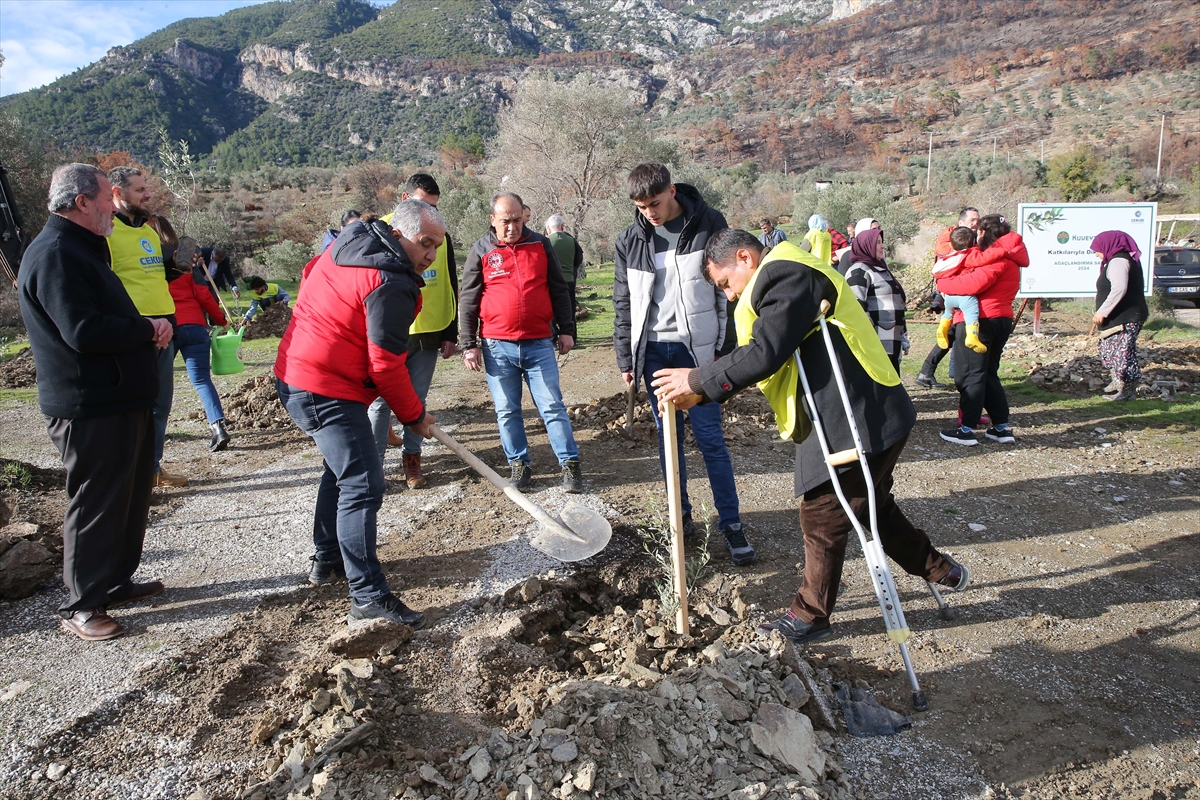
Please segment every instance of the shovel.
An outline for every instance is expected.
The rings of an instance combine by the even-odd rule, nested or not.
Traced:
[[[597,554],[606,547],[611,537],[611,526],[605,518],[594,510],[575,503],[569,503],[560,514],[561,519],[550,516],[545,510],[527,498],[508,481],[503,478],[436,425],[431,425],[430,430],[433,437],[453,451],[478,473],[522,508],[541,524],[541,529],[530,541],[531,546],[555,559],[566,562],[581,561]]]

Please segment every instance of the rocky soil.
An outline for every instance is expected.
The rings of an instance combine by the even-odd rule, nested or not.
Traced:
[[[672,634],[642,537],[665,506],[648,406],[638,402],[632,440],[624,436],[625,401],[609,350],[575,352],[563,364],[563,383],[584,461],[588,503],[614,522],[613,543],[590,563],[559,565],[526,546],[530,520],[437,444],[424,452],[430,487],[411,492],[392,481],[380,517],[380,554],[393,589],[427,616],[428,627],[347,634],[345,586],[303,587],[319,455],[270,403],[269,377],[220,379],[229,404],[247,400],[231,450],[211,456],[191,420],[191,387],[181,369],[166,458],[192,485],[156,496],[142,577],[165,579],[170,591],[145,606],[118,609],[131,634],[102,645],[84,645],[58,630],[52,615],[62,592],[52,579],[27,599],[0,603],[0,785],[11,798],[450,798],[724,797],[746,800],[834,798],[1200,797],[1199,672],[1200,465],[1193,428],[1172,415],[1196,402],[1187,391],[1129,414],[1108,404],[1066,406],[1013,394],[1017,446],[956,447],[938,440],[937,429],[954,416],[955,394],[911,389],[921,417],[897,472],[896,494],[907,514],[972,571],[972,587],[950,600],[958,617],[942,620],[921,581],[896,575],[913,637],[909,645],[932,709],[914,715],[900,655],[885,635],[857,543],[851,543],[832,637],[799,653],[754,631],[789,604],[804,559],[791,486],[791,449],[776,440],[763,398],[748,392],[727,409],[726,423],[743,511],[760,559],[752,568],[733,568],[718,537],[710,542],[711,562],[693,597],[691,637]],[[439,366],[430,403],[443,427],[494,467],[504,464],[482,378],[449,361]],[[849,737],[832,695],[835,685],[858,689],[911,719],[912,727],[888,738]],[[55,462],[35,405],[0,402],[1,455],[47,468]],[[529,416],[536,482],[529,496],[554,512],[565,503],[543,428]],[[0,492],[14,520],[46,525],[62,515],[62,493],[26,489]],[[699,455],[688,448],[696,508],[713,508]],[[1064,348],[1020,357],[1023,370],[1085,354]],[[1151,361],[1191,370],[1190,343]]]
[[[0,363],[0,389],[25,388],[36,386],[36,371],[32,349],[25,348],[12,357]]]
[[[272,305],[256,314],[244,328],[243,340],[261,339],[282,336],[291,320],[292,312],[291,307],[277,304]]]

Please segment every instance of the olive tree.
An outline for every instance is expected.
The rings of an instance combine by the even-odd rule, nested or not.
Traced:
[[[510,105],[498,115],[498,134],[491,147],[487,173],[500,180],[501,187],[521,194],[540,220],[555,212],[563,214],[570,229],[587,245],[605,239],[606,218],[603,208],[610,200],[625,197],[623,182],[628,170],[649,155],[651,142],[639,109],[625,88],[598,82],[592,75],[580,74],[567,83],[540,77],[522,81]]]

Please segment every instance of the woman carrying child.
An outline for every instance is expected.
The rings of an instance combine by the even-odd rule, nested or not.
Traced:
[[[1136,389],[1142,378],[1137,356],[1136,341],[1149,312],[1144,293],[1144,279],[1139,250],[1132,237],[1120,230],[1102,232],[1092,241],[1091,248],[1102,260],[1097,285],[1093,323],[1101,332],[1099,352],[1102,363],[1112,371],[1113,380],[1104,391],[1117,393],[1105,396],[1106,400],[1128,400],[1136,398]]]

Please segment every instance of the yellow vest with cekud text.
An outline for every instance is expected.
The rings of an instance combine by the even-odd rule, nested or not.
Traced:
[[[175,306],[166,279],[160,238],[154,229],[145,224],[135,228],[128,225],[119,218],[113,217],[113,233],[108,238],[113,271],[121,281],[140,314],[149,317],[169,316],[175,314]]]
[[[448,269],[456,268],[448,263],[448,246],[445,240],[438,248],[434,261],[421,275],[425,285],[421,288],[422,308],[410,328],[410,334],[434,333],[444,331],[451,323],[457,314],[456,299],[449,276]],[[380,217],[381,221],[391,224],[392,213]]]
[[[255,299],[263,299],[269,297],[273,298],[279,294],[280,290],[279,284],[275,283],[268,283],[261,291],[252,289],[252,293]]]
[[[843,278],[829,263],[785,240],[766,255],[743,291],[734,310],[738,345],[745,346],[752,340],[753,325],[759,316],[750,303],[754,288],[763,267],[772,262],[783,260],[797,262],[797,269],[812,268],[824,274],[834,285],[837,293],[830,324],[837,324],[846,343],[862,367],[873,380],[885,386],[899,385],[900,380],[881,344],[874,326]],[[801,391],[797,364],[794,357],[788,359],[776,373],[757,384],[773,409],[781,439],[800,442],[811,432],[811,424],[798,399]],[[805,339],[820,328],[814,319]]]
[[[810,242],[812,254],[824,263],[831,263],[832,257],[832,250],[831,237],[828,232],[815,229],[810,229],[804,239]]]

